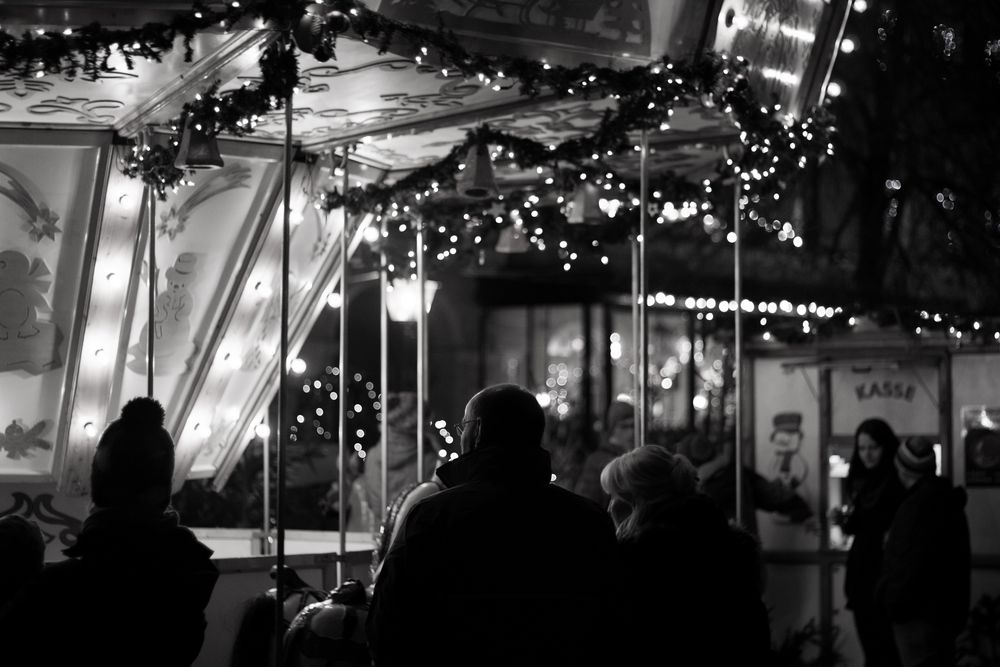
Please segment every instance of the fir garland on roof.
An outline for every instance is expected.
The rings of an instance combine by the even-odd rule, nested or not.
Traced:
[[[676,104],[715,103],[732,114],[748,152],[740,161],[745,170],[764,180],[789,163],[798,166],[816,152],[813,145],[826,138],[832,126],[829,117],[813,119],[819,141],[807,142],[796,134],[796,125],[783,123],[774,107],[761,107],[745,79],[746,63],[710,53],[686,63],[662,61],[623,70],[586,64],[570,68],[519,58],[480,55],[467,51],[450,31],[429,29],[392,20],[351,0],[335,0],[326,4],[269,0],[258,2],[199,3],[166,23],[150,23],[131,29],[108,29],[96,24],[61,32],[25,33],[19,38],[0,30],[0,70],[21,77],[58,73],[95,79],[112,69],[111,58],[119,54],[130,69],[138,58],[160,61],[182,37],[186,61],[192,58],[191,42],[197,33],[209,29],[243,27],[251,18],[282,32],[279,38],[267,46],[261,60],[261,81],[236,90],[219,92],[218,82],[184,106],[183,115],[172,124],[175,135],[161,151],[152,152],[141,146],[123,165],[124,172],[152,186],[160,199],[186,180],[182,171],[168,167],[188,115],[212,133],[241,136],[252,133],[259,117],[282,109],[298,82],[297,53],[292,47],[292,35],[323,34],[324,38],[303,44],[319,59],[333,56],[337,34],[349,30],[362,41],[376,43],[383,53],[391,47],[412,52],[417,63],[434,60],[443,73],[477,80],[498,90],[517,83],[522,94],[531,97],[548,90],[561,98],[575,95],[588,99],[614,98],[618,108],[609,111],[592,135],[570,139],[551,149],[525,139],[485,132],[455,148],[444,160],[418,171],[387,189],[347,195],[356,210],[385,203],[391,199],[427,189],[433,181],[450,184],[461,155],[471,142],[497,140],[515,148],[520,166],[567,162],[579,171],[586,156],[628,150],[628,132],[665,127]]]

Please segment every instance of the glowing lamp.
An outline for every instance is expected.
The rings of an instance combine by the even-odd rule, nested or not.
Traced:
[[[419,311],[419,288],[418,281],[401,279],[392,280],[392,288],[386,292],[386,304],[389,316],[393,321],[404,322],[416,322]],[[436,281],[425,281],[424,301],[426,312],[430,312],[434,296],[439,286]]]

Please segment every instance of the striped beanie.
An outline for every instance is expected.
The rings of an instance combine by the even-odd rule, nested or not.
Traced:
[[[920,436],[911,436],[906,439],[902,446],[898,448],[896,455],[896,461],[902,467],[913,473],[921,475],[929,474],[933,475],[936,470],[936,461],[932,443],[928,438]]]

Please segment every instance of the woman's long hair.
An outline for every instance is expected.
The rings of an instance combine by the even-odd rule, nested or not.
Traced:
[[[619,540],[635,539],[650,527],[655,517],[663,508],[694,495],[697,491],[697,472],[690,462],[682,455],[673,454],[666,449],[657,445],[645,445],[612,460],[602,471],[600,480],[603,490],[613,497],[628,504],[631,508],[630,514],[618,523],[617,530]]]
[[[894,474],[893,461],[900,443],[898,438],[888,423],[880,418],[871,418],[865,420],[857,427],[854,438],[854,446],[847,477],[847,488],[849,497],[853,497],[870,483],[879,484],[889,475]],[[882,456],[876,467],[870,470],[866,468],[859,455],[858,446],[858,440],[861,434],[866,434],[882,448]]]

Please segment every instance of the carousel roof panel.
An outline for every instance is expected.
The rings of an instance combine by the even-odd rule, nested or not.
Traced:
[[[113,128],[127,135],[135,132],[152,119],[164,120],[177,113],[184,96],[191,96],[211,84],[214,77],[234,74],[250,68],[258,62],[257,48],[271,37],[270,32],[250,30],[230,33],[199,33],[192,41],[193,60],[186,62],[180,37],[161,63],[138,57],[130,69],[119,53],[109,60],[110,70],[95,81],[88,80],[82,72],[75,76],[39,73],[30,78],[22,78],[11,73],[0,75],[0,123],[10,126],[85,126],[97,128]],[[61,27],[44,25],[37,28],[55,30]],[[5,24],[5,28],[16,31],[17,27]],[[24,29],[36,30],[36,24],[32,24]]]
[[[85,493],[96,436],[129,396],[146,393],[145,340],[152,323],[155,345],[154,393],[164,402],[178,446],[176,483],[190,474],[223,483],[243,452],[275,389],[280,329],[281,150],[275,144],[284,139],[283,113],[265,117],[251,138],[221,140],[224,169],[190,175],[191,182],[155,205],[156,296],[150,324],[147,202],[141,180],[127,178],[118,167],[127,150],[114,135],[133,136],[148,125],[164,125],[177,116],[183,104],[218,80],[231,89],[259,77],[259,50],[275,33],[246,27],[228,32],[204,32],[195,37],[191,64],[178,47],[160,63],[142,61],[95,81],[51,74],[22,80],[7,72],[0,79],[0,210],[6,223],[0,248],[0,385],[9,397],[0,416],[0,478],[55,479],[67,493]],[[815,101],[816,81],[825,81],[825,69],[815,63],[844,2],[725,0],[753,23],[726,26],[720,3],[689,0],[630,2],[539,0],[386,0],[368,5],[391,18],[437,27],[439,19],[471,49],[571,65],[587,61],[624,68],[667,54],[679,59],[707,48],[731,48],[799,78],[771,84],[787,103]],[[351,184],[374,182],[438,160],[480,123],[553,144],[592,131],[612,100],[520,96],[515,82],[502,81],[499,89],[413,60],[414,53],[399,49],[380,54],[377,46],[344,36],[338,41],[336,59],[324,63],[300,53],[302,82],[294,103],[294,138],[306,152],[321,153],[346,143],[358,143],[357,160],[350,165]],[[312,205],[315,191],[342,185],[325,160],[296,163],[293,179],[289,343],[293,357],[338,283],[336,241],[343,221],[341,214],[323,215]],[[190,2],[125,3],[96,0],[26,1],[0,3],[0,21],[6,30],[61,29],[96,22],[106,26],[132,26],[190,11]],[[721,158],[719,148],[733,139],[733,126],[716,108],[677,108],[669,130],[651,134],[651,171],[671,170],[696,178]],[[781,32],[781,11],[802,12],[794,30],[814,32],[815,42]],[[365,220],[351,220],[351,249],[359,245]],[[501,179],[528,180],[535,174],[498,168]],[[621,171],[636,169],[632,153],[611,162]]]

